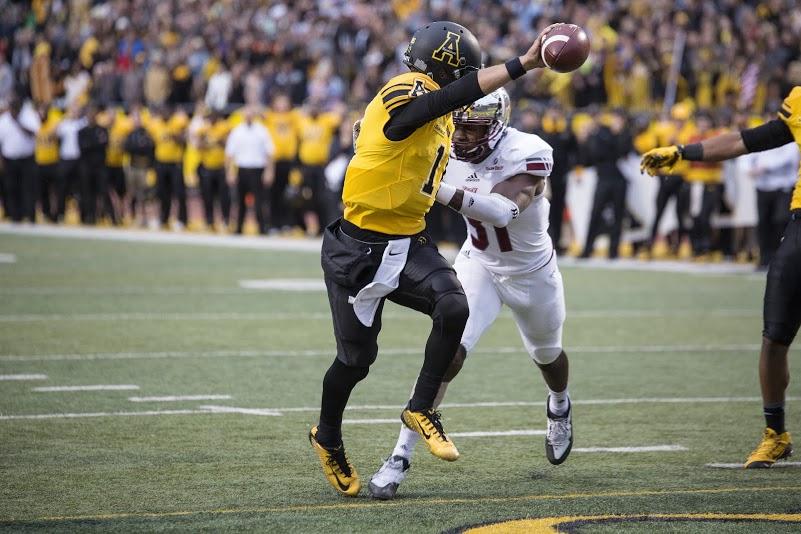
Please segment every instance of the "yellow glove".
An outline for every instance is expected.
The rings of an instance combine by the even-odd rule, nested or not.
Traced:
[[[795,86],[782,103],[782,107],[778,114],[779,119],[785,122],[793,135],[797,144],[801,145],[801,87]]]
[[[669,147],[661,147],[650,150],[643,155],[640,166],[640,170],[652,176],[656,175],[660,168],[666,168],[669,172],[682,158],[678,146],[674,145]]]

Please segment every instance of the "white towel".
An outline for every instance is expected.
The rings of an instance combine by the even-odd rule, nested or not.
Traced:
[[[350,296],[348,302],[353,305],[355,314],[361,323],[368,327],[372,326],[377,309],[382,298],[398,288],[400,276],[406,264],[411,238],[404,238],[388,241],[384,251],[381,263],[372,281],[359,291],[356,296]]]

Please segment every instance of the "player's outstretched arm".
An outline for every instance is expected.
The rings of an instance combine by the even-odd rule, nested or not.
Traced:
[[[416,97],[405,104],[390,111],[390,119],[384,127],[384,133],[388,139],[395,141],[403,140],[424,124],[464,106],[468,105],[513,80],[522,76],[528,71],[545,66],[541,57],[540,49],[544,36],[549,31],[550,25],[536,39],[529,50],[523,55],[512,59],[503,64],[481,69],[470,73],[442,88]]]
[[[681,160],[715,162],[730,159],[747,153],[764,151],[793,142],[794,139],[788,127],[782,120],[775,119],[757,127],[718,135],[699,143],[688,145],[677,145],[652,149],[643,155],[640,167],[642,172],[646,172],[650,175],[657,174],[660,169],[670,169]]]
[[[438,202],[451,208],[469,218],[490,224],[496,227],[505,227],[530,205],[533,199],[542,192],[544,177],[535,176],[528,174],[519,174],[496,185],[490,194],[478,194],[459,189],[448,183],[442,182],[436,196]]]

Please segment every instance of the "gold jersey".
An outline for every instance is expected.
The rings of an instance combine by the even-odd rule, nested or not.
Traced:
[[[393,235],[412,235],[425,229],[425,216],[431,207],[447,164],[454,127],[450,113],[426,123],[402,141],[392,141],[385,136],[384,128],[390,118],[390,112],[426,92],[438,90],[439,86],[425,74],[409,72],[392,78],[368,105],[361,123],[361,130],[355,146],[355,155],[347,167],[342,198],[345,206],[344,218],[360,228]]]
[[[801,149],[801,86],[796,86],[791,91],[784,101],[778,115],[780,120],[784,121],[790,130],[799,149]],[[801,167],[799,167],[798,177],[791,200],[790,210],[801,209]]]
[[[313,117],[302,113],[297,119],[297,125],[299,132],[298,159],[303,165],[324,165],[328,163],[330,154],[330,148],[336,132],[341,122],[341,116],[335,113],[323,113]]]
[[[62,113],[56,108],[52,108],[48,110],[46,119],[37,133],[35,141],[35,160],[38,165],[51,165],[56,164],[59,160],[59,140],[56,133],[56,129],[62,117]]]
[[[122,167],[125,155],[124,147],[126,138],[134,130],[134,122],[122,112],[117,112],[113,118],[113,123],[108,131],[109,139],[106,154],[106,164],[110,167]]]
[[[207,124],[202,127],[198,133],[203,141],[201,145],[200,154],[200,160],[205,169],[218,170],[223,168],[225,164],[225,145],[227,137],[230,131],[229,123],[225,120],[218,120],[211,124]]]
[[[264,122],[270,133],[275,147],[274,159],[277,161],[293,161],[297,155],[299,134],[298,121],[298,117],[295,111],[280,112],[274,111],[268,111],[264,117]]]
[[[166,121],[160,117],[150,118],[145,125],[148,132],[154,140],[155,144],[155,158],[157,162],[164,163],[179,163],[183,160],[184,148],[184,143],[182,139],[183,134],[188,122],[184,115],[174,114]]]

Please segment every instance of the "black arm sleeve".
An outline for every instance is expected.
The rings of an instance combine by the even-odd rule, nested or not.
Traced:
[[[469,104],[485,96],[479,85],[477,72],[474,71],[441,89],[424,94],[415,98],[408,103],[395,109],[390,112],[390,120],[384,125],[384,133],[387,138],[393,141],[400,141],[412,134],[416,129],[428,122]]]
[[[741,130],[741,135],[743,142],[749,153],[754,152],[759,152],[782,146],[794,141],[794,137],[785,123],[779,119],[775,119],[754,128]]]

